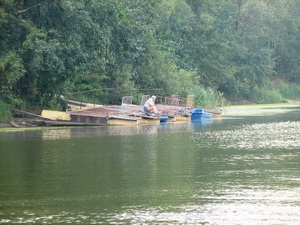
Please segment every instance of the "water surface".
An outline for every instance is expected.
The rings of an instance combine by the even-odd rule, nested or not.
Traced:
[[[232,108],[224,109],[224,118],[194,123],[177,123],[157,125],[146,125],[130,127],[89,127],[57,128],[37,130],[29,129],[24,131],[0,132],[0,224],[178,224],[300,224],[300,143],[299,139],[300,123],[300,107],[269,107],[263,108]]]

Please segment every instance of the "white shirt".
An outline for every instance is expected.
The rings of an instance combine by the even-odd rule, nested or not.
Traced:
[[[155,104],[153,99],[151,98],[150,98],[145,102],[144,106],[149,107],[150,106],[154,106]]]

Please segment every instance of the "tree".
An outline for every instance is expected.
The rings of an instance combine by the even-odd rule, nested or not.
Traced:
[[[291,0],[289,1],[282,1],[280,5],[278,2],[274,3],[274,18],[276,15],[277,21],[277,25],[276,30],[281,32],[277,32],[274,36],[274,39],[272,47],[275,49],[276,57],[276,64],[275,69],[278,75],[278,77],[289,82],[300,82],[300,48],[299,44],[300,36],[300,24],[299,26],[300,17],[299,13],[300,7],[300,2],[296,0]]]

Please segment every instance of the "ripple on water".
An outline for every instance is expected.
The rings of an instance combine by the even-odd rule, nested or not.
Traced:
[[[123,222],[122,224],[221,224],[228,224],[233,225],[237,224],[241,225],[254,224],[298,224],[300,220],[300,207],[282,204],[271,201],[273,200],[268,200],[259,204],[256,201],[245,203],[244,199],[235,199],[216,204],[192,205],[182,205],[168,210],[159,208],[137,209],[138,208],[129,209],[124,212],[113,215],[110,221]]]
[[[273,224],[299,224],[300,220],[300,196],[296,193],[299,193],[300,189],[296,188],[292,190],[265,190],[258,188],[256,189],[224,189],[220,195],[205,195],[201,194],[192,196],[194,203],[156,207],[149,207],[141,205],[129,206],[125,206],[114,213],[112,212],[108,214],[104,212],[68,212],[64,211],[60,213],[49,215],[40,215],[26,211],[17,218],[0,220],[0,224],[18,223],[27,224],[211,224],[250,225],[254,224],[258,225]]]
[[[215,131],[209,131],[201,133],[194,133],[192,137],[195,142],[203,147],[213,147],[211,146],[207,146],[205,145],[217,144],[224,149],[234,148],[247,149],[269,148],[276,149],[292,149],[300,147],[300,142],[298,137],[300,132],[300,121],[293,122],[287,121],[289,122],[262,123],[257,124],[245,125],[238,129]],[[204,141],[200,142],[199,139],[204,139],[216,140],[214,141]]]

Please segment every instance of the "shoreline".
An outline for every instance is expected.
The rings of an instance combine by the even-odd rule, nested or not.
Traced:
[[[13,126],[9,123],[0,123],[0,128],[13,128]]]

